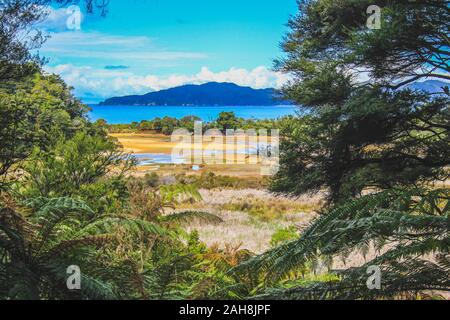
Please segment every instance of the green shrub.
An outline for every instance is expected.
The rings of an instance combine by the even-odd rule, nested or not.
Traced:
[[[144,179],[146,185],[150,187],[157,187],[160,183],[158,174],[154,172],[150,173],[145,174]]]
[[[275,247],[284,242],[286,242],[298,238],[299,234],[298,230],[296,226],[290,226],[290,227],[279,229],[273,234],[270,243],[272,247]]]
[[[233,211],[240,211],[245,212],[256,219],[266,222],[279,219],[286,214],[300,212],[312,212],[317,209],[315,204],[294,202],[293,200],[272,198],[262,199],[250,196],[245,198],[240,198],[233,201],[222,206],[223,209]]]
[[[191,176],[181,175],[177,176],[177,180],[181,183],[191,184],[195,184],[199,188],[210,190],[219,188],[230,189],[263,189],[267,184],[267,179],[263,177],[247,178],[243,179],[236,177],[215,175],[217,174],[208,171],[203,173],[199,176]]]

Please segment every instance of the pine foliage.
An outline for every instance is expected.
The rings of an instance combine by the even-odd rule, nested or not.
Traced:
[[[394,189],[367,195],[331,209],[312,222],[299,239],[280,246],[248,261],[236,268],[234,272],[243,273],[257,272],[264,275],[265,281],[269,286],[289,277],[290,273],[311,262],[319,262],[330,265],[333,259],[343,259],[356,252],[365,255],[370,247],[375,249],[375,257],[361,266],[342,270],[331,270],[340,276],[340,280],[290,289],[272,289],[259,297],[264,298],[311,299],[354,299],[393,298],[426,290],[450,290],[450,257],[449,253],[450,239],[450,192],[448,188],[429,191],[418,189],[403,190]],[[379,266],[382,273],[382,290],[369,290],[366,284],[368,266]]]

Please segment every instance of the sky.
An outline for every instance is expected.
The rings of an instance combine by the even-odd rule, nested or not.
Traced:
[[[50,7],[47,19],[38,26],[49,35],[49,39],[38,52],[49,60],[44,70],[59,75],[74,88],[74,93],[85,102],[94,103],[113,96],[145,93],[191,83],[199,84],[212,81],[234,83],[255,88],[279,87],[288,80],[288,76],[272,70],[274,58],[283,57],[279,45],[288,30],[286,26],[289,17],[297,12],[296,0],[110,0],[107,16],[102,17],[98,14],[85,14],[82,7],[78,25],[76,8]]]

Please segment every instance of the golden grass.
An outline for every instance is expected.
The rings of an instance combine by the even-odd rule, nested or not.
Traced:
[[[154,164],[156,165],[140,166],[136,167],[131,174],[137,177],[141,177],[148,173],[157,172],[161,176],[175,176],[179,175],[194,176],[199,176],[208,172],[212,172],[218,176],[225,176],[253,180],[262,178],[261,173],[261,165],[255,165],[246,164],[242,165],[201,165],[199,171],[192,171],[192,165],[180,164],[175,165],[173,164]]]
[[[273,235],[280,229],[295,226],[300,227],[306,224],[317,215],[310,208],[317,206],[322,202],[321,197],[303,198],[297,200],[284,197],[277,197],[264,190],[247,189],[241,190],[219,190],[200,190],[203,200],[200,202],[191,204],[187,203],[180,205],[177,210],[195,209],[212,213],[219,216],[224,222],[217,225],[212,225],[200,222],[192,223],[184,227],[188,231],[197,230],[202,241],[209,245],[218,244],[223,248],[226,244],[235,245],[241,245],[241,249],[247,249],[255,253],[262,253],[271,247],[271,240]],[[227,210],[227,203],[238,203],[248,198],[253,203],[257,203],[266,202],[271,205],[283,204],[288,210],[282,214],[269,220],[258,218],[245,211]],[[300,210],[303,208],[307,210]]]
[[[182,183],[189,184],[193,184],[200,188],[209,190],[216,189],[231,189],[235,190],[246,189],[266,189],[268,185],[269,181],[268,177],[257,176],[253,177],[247,177],[224,175],[218,175],[211,172],[206,171],[200,175],[178,175],[176,179]]]
[[[173,148],[177,144],[171,142],[170,137],[161,134],[147,133],[117,133],[109,135],[113,137],[117,138],[119,142],[123,147],[126,152],[137,153],[159,153],[170,154]]]
[[[264,199],[250,195],[251,196],[241,197],[234,199],[230,202],[222,205],[223,209],[227,210],[244,212],[249,214],[252,217],[262,221],[268,222],[279,219],[288,214],[294,214],[298,212],[311,213],[319,209],[319,205],[312,203],[298,202],[294,200],[283,198],[270,198]]]

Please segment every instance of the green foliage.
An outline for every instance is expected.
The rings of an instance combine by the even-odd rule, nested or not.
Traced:
[[[263,199],[251,196],[243,198],[239,198],[223,205],[222,208],[226,210],[246,212],[252,217],[257,220],[268,222],[279,219],[284,215],[291,213],[306,212],[312,212],[316,209],[315,205],[299,203],[286,199]]]
[[[183,128],[189,131],[190,132],[194,132],[194,125],[196,121],[201,121],[201,118],[200,118],[196,116],[185,116],[178,121],[178,125],[176,125],[180,128]]]
[[[178,119],[172,117],[156,118],[152,120],[143,120],[139,123],[135,122],[130,124],[107,124],[105,120],[101,119],[96,122],[96,125],[106,129],[111,133],[120,133],[141,132],[150,131],[167,135],[171,135],[175,129],[185,129],[190,132],[194,132],[194,125],[196,121],[202,121],[199,117],[191,115]],[[268,130],[278,128],[278,122],[281,120],[274,120],[270,119],[264,120],[237,118],[233,112],[222,112],[216,120],[208,122],[202,122],[202,128],[203,132],[209,129],[220,129],[224,134],[226,129],[244,129],[242,130],[253,129],[258,130],[263,129]]]
[[[295,194],[319,190],[325,187],[330,188],[330,200],[337,201],[359,195],[366,188],[389,188],[402,185],[413,185],[439,180],[444,181],[450,176],[446,166],[450,157],[448,153],[449,132],[448,121],[449,117],[448,98],[432,98],[420,93],[414,93],[410,91],[388,92],[371,89],[357,90],[342,106],[320,110],[314,115],[298,120],[291,119],[283,122],[281,128],[282,138],[281,149],[281,169],[272,184],[273,191],[285,191]]]
[[[298,240],[291,241],[267,252],[238,267],[237,272],[260,272],[264,275],[266,283],[271,284],[287,276],[294,270],[308,263],[317,264],[318,261],[330,262],[332,258],[346,259],[355,250],[365,255],[371,245],[376,249],[377,256],[360,267],[339,271],[341,281],[314,284],[309,287],[296,287],[296,289],[268,291],[267,296],[294,299],[311,298],[344,299],[393,298],[405,294],[422,290],[448,290],[450,284],[447,276],[449,271],[449,225],[450,193],[448,189],[428,191],[416,189],[406,191],[394,189],[362,197],[342,205],[334,207],[311,223]],[[368,267],[373,265],[381,267],[384,284],[382,290],[369,290],[366,285]],[[424,258],[432,254],[436,259],[430,260]]]
[[[146,185],[150,187],[157,187],[159,184],[159,177],[157,173],[155,172],[151,172],[153,173],[148,174],[150,173],[145,174],[144,178],[145,182]]]
[[[277,69],[293,74],[293,81],[283,88],[285,98],[296,102],[309,113],[300,119],[289,118],[282,122],[281,168],[271,185],[271,190],[296,194],[329,190],[329,206],[302,234],[299,239],[282,245],[239,267],[238,271],[259,272],[271,288],[260,294],[257,298],[302,299],[366,299],[412,297],[425,290],[449,290],[449,242],[448,189],[436,190],[431,186],[437,181],[446,181],[449,177],[449,101],[448,87],[434,94],[406,89],[407,84],[422,78],[449,78],[448,60],[449,56],[448,1],[424,1],[417,3],[406,1],[383,1],[377,4],[382,8],[382,29],[370,30],[366,27],[368,1],[342,1],[312,0],[300,2],[300,13],[289,22],[291,30],[282,45],[287,57],[277,62]],[[377,255],[362,266],[337,271],[340,279],[287,288],[277,284],[300,268],[321,262],[331,267],[333,259],[347,257],[352,251],[365,255],[371,247],[375,249]],[[381,290],[367,290],[367,266],[380,266],[383,278]],[[371,81],[363,83],[357,76],[364,69]]]
[[[195,184],[198,188],[207,189],[217,189],[221,188],[226,189],[261,189],[265,188],[267,184],[267,180],[263,177],[247,178],[243,179],[238,177],[216,175],[214,172],[202,172],[200,176],[194,176],[180,175],[176,177],[178,182],[185,184]]]
[[[36,146],[45,150],[53,143],[55,135],[61,132],[68,137],[73,136],[76,131],[87,127],[88,123],[84,117],[87,108],[74,98],[71,94],[65,83],[56,76],[45,76],[38,73],[33,76],[28,77],[21,85],[20,89],[10,92],[6,90],[0,90],[0,185],[15,179],[15,171],[20,163],[30,155]]]
[[[297,238],[299,233],[297,227],[293,226],[292,226],[280,229],[279,229],[272,235],[272,239],[271,239],[270,244],[273,248],[283,243],[294,239]]]
[[[119,207],[127,195],[126,185],[122,178],[134,163],[132,159],[118,150],[115,142],[101,135],[90,135],[84,132],[79,132],[69,139],[62,135],[55,143],[53,149],[47,150],[36,148],[30,157],[29,161],[22,167],[25,172],[24,177],[26,184],[18,189],[21,194],[32,197],[36,196],[53,197],[67,196],[78,197],[84,200],[96,210],[105,211]]]
[[[201,218],[202,216],[206,217],[204,213],[198,212],[187,212],[178,214],[170,218],[170,216],[166,216],[166,209],[174,210],[178,204],[185,202],[193,203],[202,200],[201,195],[195,185],[185,184],[162,185],[155,187],[153,187],[147,184],[146,180],[138,179],[131,179],[128,184],[128,191],[130,195],[129,202],[129,209],[132,214],[145,220],[152,221],[161,220],[174,221],[176,216],[181,219],[185,219],[189,217],[193,218],[197,216]]]
[[[382,6],[383,27],[378,30],[368,30],[366,26],[366,9],[371,1],[339,1],[302,1],[300,14],[289,21],[291,30],[283,45],[288,57],[277,62],[278,69],[294,74],[296,79],[283,88],[284,96],[309,110],[309,116],[296,123],[292,121],[284,126],[281,159],[281,169],[273,185],[273,190],[299,194],[309,191],[315,191],[325,187],[330,188],[330,200],[337,201],[359,195],[364,188],[390,188],[403,185],[411,186],[437,180],[445,181],[450,175],[445,168],[449,163],[449,99],[444,88],[438,95],[404,89],[406,84],[424,77],[448,78],[448,62],[448,27],[445,21],[449,14],[447,1],[429,1],[419,4],[386,1]],[[367,70],[371,83],[362,83],[357,79],[358,73],[349,70]],[[430,71],[417,72],[420,66]],[[434,69],[426,68],[429,63]],[[430,52],[423,56],[422,51]]]
[[[202,200],[201,194],[199,192],[196,186],[191,184],[174,184],[170,185],[165,185],[160,187],[160,193],[162,197],[164,202],[170,202],[175,204],[181,201],[185,201],[194,202]]]
[[[82,202],[67,198],[57,198],[51,199],[39,198],[24,204],[23,209],[16,209],[1,203],[0,238],[0,254],[1,258],[0,277],[2,281],[0,287],[0,294],[1,298],[24,299],[67,299],[77,296],[65,288],[66,267],[76,264],[83,268],[84,275],[82,280],[85,284],[84,289],[80,291],[80,297],[99,299],[106,298],[115,298],[111,286],[97,279],[93,280],[89,276],[90,264],[97,264],[93,257],[94,249],[112,241],[113,233],[91,234],[85,231],[90,228],[90,223],[82,222],[84,215],[93,216],[93,211]],[[27,212],[26,215],[20,211]]]
[[[221,112],[218,117],[216,121],[218,128],[219,129],[224,133],[229,129],[234,130],[238,129],[239,123],[238,119],[235,115],[234,112]]]
[[[223,220],[217,216],[209,213],[207,212],[191,211],[187,211],[185,212],[180,212],[172,214],[171,214],[161,217],[160,221],[167,223],[175,222],[177,223],[186,222],[190,222],[194,220],[201,220],[207,223],[217,224],[223,222]]]
[[[173,214],[163,214],[163,208],[158,209],[160,214],[150,219],[151,216],[137,217],[133,212],[103,216],[94,211],[81,201],[70,198],[50,198],[40,197],[25,201],[22,206],[16,205],[13,199],[5,194],[1,202],[0,237],[0,278],[2,282],[0,289],[0,297],[16,299],[125,299],[135,298],[156,299],[181,299],[204,293],[210,287],[200,288],[198,282],[216,277],[217,270],[211,266],[217,260],[206,260],[202,255],[207,253],[209,249],[198,241],[198,236],[192,235],[187,245],[182,241],[183,233],[178,225],[193,220],[200,219],[208,223],[220,223],[221,219],[209,213],[197,212],[181,212]],[[69,291],[66,286],[66,268],[71,265],[81,266],[82,274],[82,291]],[[172,201],[178,201],[176,195],[185,195],[191,188],[173,187],[162,192]],[[154,200],[150,196],[146,204]],[[206,268],[213,268],[205,274]],[[154,207],[162,204],[156,203]]]

